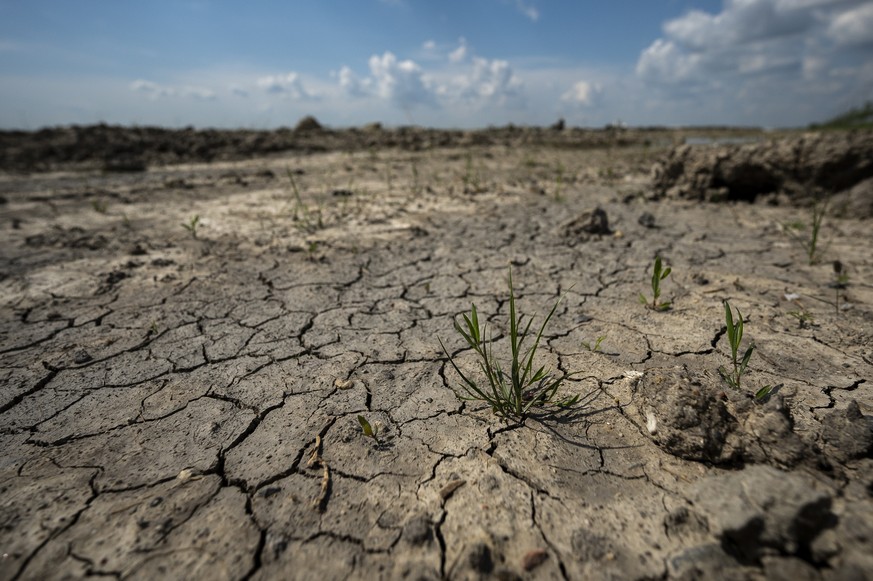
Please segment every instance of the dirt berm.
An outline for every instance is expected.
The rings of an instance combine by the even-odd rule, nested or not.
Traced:
[[[684,145],[671,149],[653,168],[653,186],[656,193],[665,196],[715,201],[722,200],[753,201],[761,197],[776,203],[786,196],[805,202],[830,196],[843,214],[866,218],[873,217],[873,131],[869,130],[807,133],[788,138],[770,139],[748,144],[710,147]]]

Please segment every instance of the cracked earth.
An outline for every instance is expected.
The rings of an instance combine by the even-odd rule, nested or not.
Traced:
[[[813,265],[783,224],[809,218],[807,208],[652,199],[649,170],[657,151],[640,148],[581,151],[492,147],[411,152],[392,150],[269,157],[251,161],[169,166],[138,174],[66,173],[0,176],[2,198],[0,310],[0,580],[81,578],[246,579],[442,578],[561,579],[864,579],[873,573],[873,259],[870,221],[826,217],[822,261]],[[561,392],[582,398],[573,410],[507,425],[479,403],[459,400],[460,380],[440,350],[439,337],[462,368],[475,373],[472,356],[452,327],[453,318],[475,305],[494,333],[496,354],[507,353],[508,275],[511,267],[520,311],[542,318],[560,296],[562,301],[545,334],[541,360],[557,373],[574,373]],[[740,393],[728,388],[716,370],[730,362],[722,302],[725,298],[746,317],[745,342],[757,345]],[[657,254],[674,270],[662,288],[673,309],[659,313],[640,305]],[[362,435],[359,414],[379,429],[379,442]],[[764,404],[749,396],[764,385],[778,386]],[[836,285],[833,260],[842,262],[849,283]],[[591,219],[604,209],[609,227]]]

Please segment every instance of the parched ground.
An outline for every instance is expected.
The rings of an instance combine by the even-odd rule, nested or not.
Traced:
[[[641,148],[580,151],[495,146],[408,152],[323,153],[201,165],[176,165],[134,174],[66,173],[0,176],[0,313],[0,579],[120,578],[175,579],[476,579],[861,579],[873,577],[873,237],[869,221],[826,217],[815,265],[784,225],[811,218],[805,208],[651,199],[648,172],[657,151]],[[508,272],[511,265],[520,310],[541,320],[559,297],[564,297],[546,332],[541,359],[557,373],[574,372],[562,392],[582,397],[577,408],[508,425],[476,402],[458,400],[460,381],[440,351],[440,337],[463,369],[476,373],[451,320],[474,304],[494,332],[496,354],[507,353]],[[746,317],[744,345],[757,345],[740,393],[729,389],[716,371],[730,362],[722,302],[726,299]],[[662,287],[673,309],[658,313],[639,304],[657,254],[674,270]],[[379,442],[363,436],[358,415],[379,427]],[[755,402],[749,395],[764,385],[778,386],[766,402]],[[608,232],[589,213],[599,206],[609,218]],[[839,260],[848,279],[837,281],[833,261]]]

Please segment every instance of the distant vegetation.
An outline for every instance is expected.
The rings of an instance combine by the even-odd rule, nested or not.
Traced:
[[[840,129],[863,128],[869,128],[873,127],[873,102],[869,101],[861,107],[854,108],[846,112],[836,116],[820,124],[813,124],[809,127],[816,129]]]

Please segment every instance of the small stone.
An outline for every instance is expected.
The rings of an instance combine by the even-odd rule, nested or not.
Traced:
[[[639,216],[638,221],[639,224],[647,228],[656,228],[656,223],[654,215],[648,212],[645,212]]]
[[[80,348],[74,355],[73,360],[75,364],[83,364],[89,362],[94,358],[86,351]]]
[[[439,493],[442,499],[445,500],[452,496],[455,491],[460,487],[466,483],[466,480],[458,479],[453,479],[448,482],[440,491]]]
[[[522,559],[521,566],[526,571],[530,571],[542,564],[548,557],[548,553],[542,548],[537,548],[526,553]]]
[[[345,390],[352,388],[354,384],[354,380],[348,379],[336,378],[334,384],[338,389]]]

